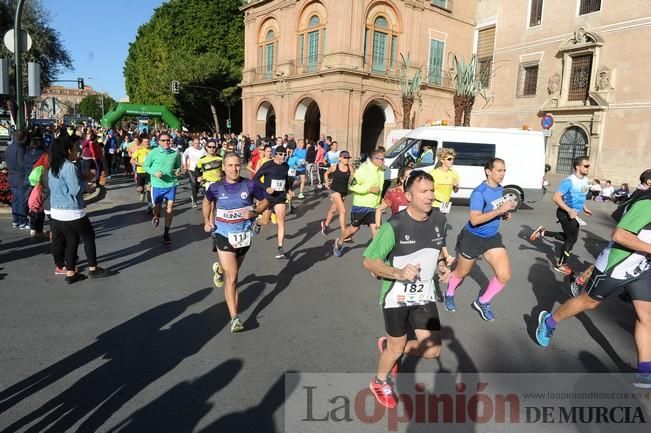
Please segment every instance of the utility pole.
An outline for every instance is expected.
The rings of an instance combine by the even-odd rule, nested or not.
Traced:
[[[22,56],[22,35],[21,20],[23,8],[23,0],[18,0],[15,13],[14,34],[14,48],[16,84],[16,104],[17,108],[16,123],[16,129],[19,130],[23,129],[25,125],[24,101],[22,93],[22,87],[23,83],[21,58]]]

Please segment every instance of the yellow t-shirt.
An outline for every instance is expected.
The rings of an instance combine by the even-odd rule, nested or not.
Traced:
[[[449,202],[453,191],[453,184],[459,184],[460,179],[458,173],[452,169],[444,171],[439,168],[431,170],[430,173],[434,180],[434,198],[433,207],[440,207],[441,202]]]
[[[150,151],[152,149],[143,147],[139,147],[133,154],[132,158],[139,164],[141,164],[136,167],[136,172],[139,173],[146,173],[144,167],[143,169],[142,165],[144,162],[146,157]]]

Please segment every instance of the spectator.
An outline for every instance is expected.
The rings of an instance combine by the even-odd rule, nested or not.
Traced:
[[[636,187],[638,188],[635,189],[644,191],[649,189],[650,187],[651,189],[651,169],[646,169],[640,176],[640,184]]]
[[[613,200],[614,188],[612,185],[610,180],[607,180],[605,186],[602,190],[600,196],[603,201],[604,201]]]
[[[592,184],[589,189],[588,196],[588,200],[594,200],[601,194],[602,188],[599,179],[594,179]]]
[[[627,183],[623,183],[620,188],[615,191],[614,191],[612,199],[614,203],[618,204],[628,199],[630,193],[628,184]]]
[[[12,203],[12,226],[25,230],[30,230],[27,214],[28,185],[27,178],[31,169],[25,168],[25,161],[26,151],[25,142],[27,138],[25,131],[16,131],[12,141],[8,146],[5,152],[8,171],[8,180],[11,192],[13,196]]]

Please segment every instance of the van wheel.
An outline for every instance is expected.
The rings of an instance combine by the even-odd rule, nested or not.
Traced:
[[[522,203],[522,196],[519,190],[514,188],[504,188],[503,192],[503,196],[506,198],[512,199],[516,202],[516,206],[514,210],[512,211],[514,212],[518,210]]]

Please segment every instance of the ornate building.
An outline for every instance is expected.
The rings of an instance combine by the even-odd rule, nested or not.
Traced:
[[[555,119],[547,145],[547,161],[556,173],[570,173],[573,156],[589,155],[592,166],[590,175],[603,180],[611,179],[615,182],[635,182],[639,173],[651,166],[651,82],[646,78],[651,64],[651,44],[644,42],[651,39],[651,8],[643,1],[569,0],[478,0],[477,5],[476,51],[483,60],[483,66],[493,68],[489,84],[489,103],[485,108],[477,107],[473,113],[473,126],[518,127],[525,125],[540,130],[542,116],[549,114]]]
[[[64,115],[71,114],[75,114],[80,102],[87,96],[99,93],[90,86],[86,85],[84,89],[72,88],[57,85],[44,88],[40,96],[35,99],[34,108],[34,113],[36,118],[49,118],[58,120],[62,120]]]
[[[242,8],[245,25],[245,62],[241,86],[243,90],[243,132],[265,136],[292,133],[297,137],[316,139],[321,134],[331,135],[355,156],[371,150],[383,142],[388,131],[402,127],[404,117],[400,89],[397,78],[403,55],[408,55],[411,62],[410,78],[419,69],[423,78],[422,101],[413,105],[412,122],[419,125],[432,121],[453,118],[452,92],[447,73],[450,63],[450,53],[469,57],[473,45],[475,1],[443,0],[248,0]]]

